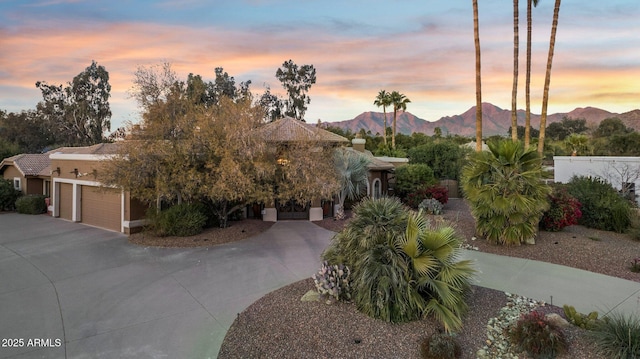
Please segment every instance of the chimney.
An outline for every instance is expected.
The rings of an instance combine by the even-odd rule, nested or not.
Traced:
[[[355,150],[359,152],[363,152],[365,151],[365,147],[366,139],[361,138],[359,133],[358,133],[354,139],[352,139],[352,146],[354,149]]]

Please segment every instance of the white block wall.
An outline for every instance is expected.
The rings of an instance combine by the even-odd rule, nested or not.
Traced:
[[[635,173],[640,173],[640,157],[624,157],[602,156],[554,156],[554,178],[555,182],[567,183],[574,176],[587,176],[598,177],[605,180],[618,190],[622,189],[622,182],[631,179],[635,184],[636,193],[640,193],[640,176],[632,175]]]

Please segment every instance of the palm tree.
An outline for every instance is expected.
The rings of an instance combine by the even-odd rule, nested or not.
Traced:
[[[353,298],[358,310],[372,317],[390,322],[402,322],[419,319],[432,314],[449,331],[460,329],[462,316],[467,308],[464,297],[470,287],[470,282],[475,272],[469,260],[458,260],[460,253],[460,241],[453,228],[444,226],[431,226],[424,214],[409,211],[396,197],[385,197],[378,199],[366,198],[354,208],[354,217],[344,230],[336,235],[322,257],[330,264],[345,264],[351,271]]]
[[[400,110],[405,111],[407,107],[407,104],[411,102],[405,95],[400,93],[394,90],[390,95],[391,103],[393,105],[394,115],[393,119],[392,138],[392,147],[395,151],[396,146],[395,142],[396,132],[396,127],[397,111]]]
[[[534,240],[540,220],[544,211],[548,207],[547,196],[550,192],[550,187],[542,182],[543,177],[542,160],[540,155],[533,149],[525,150],[520,142],[504,141],[488,143],[489,151],[476,153],[471,158],[467,166],[463,167],[461,182],[466,197],[469,201],[473,215],[476,221],[476,228],[477,234],[496,244],[518,245]]]
[[[529,148],[530,140],[530,120],[531,116],[530,101],[530,92],[531,70],[531,59],[532,37],[532,4],[537,7],[539,0],[528,0],[527,7],[527,37],[526,72],[525,99],[526,103],[525,126],[525,131],[524,148],[527,149]]]
[[[555,3],[554,11],[551,34],[545,79],[543,98],[541,118],[540,121],[540,129],[538,145],[537,149],[539,154],[542,155],[544,151],[545,133],[548,100],[551,72],[555,43],[559,12],[561,0],[556,0]]]
[[[373,104],[377,106],[378,107],[382,106],[383,107],[384,117],[384,121],[383,136],[385,147],[387,144],[387,136],[386,131],[387,127],[386,108],[386,107],[392,105],[390,95],[386,90],[380,90]]]
[[[518,141],[517,132],[517,97],[518,75],[519,49],[519,11],[518,4],[519,0],[513,0],[514,12],[514,59],[513,80],[512,97],[511,126],[512,132],[511,130],[512,141]]]
[[[344,149],[336,149],[334,156],[334,161],[337,171],[340,188],[338,194],[340,211],[344,211],[344,203],[347,198],[353,200],[359,197],[362,193],[366,191],[366,187],[368,182],[368,167],[370,160],[362,154],[355,151]]]
[[[476,84],[476,151],[478,152],[482,151],[482,107],[481,84],[481,58],[479,33],[478,5],[477,0],[472,0],[473,6],[474,28],[475,58]]]

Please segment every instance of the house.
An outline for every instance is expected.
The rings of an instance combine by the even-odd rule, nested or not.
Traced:
[[[554,156],[554,182],[566,183],[570,181],[573,176],[588,176],[601,178],[609,183],[615,188],[622,192],[631,196],[640,204],[636,195],[636,189],[640,187],[640,157],[591,156]]]
[[[100,182],[100,174],[104,160],[117,153],[118,143],[106,143],[85,147],[63,147],[50,152],[49,156],[51,172],[51,213],[55,217],[128,234],[140,229],[144,223],[144,217],[147,206],[130,196],[128,192],[113,188],[105,188]]]
[[[51,191],[50,164],[49,153],[45,154],[20,154],[5,159],[0,162],[0,173],[4,179],[12,181],[14,188],[26,195],[33,194],[49,196]]]

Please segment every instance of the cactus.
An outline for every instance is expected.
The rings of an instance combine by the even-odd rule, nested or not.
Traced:
[[[327,299],[327,303],[329,304],[333,301],[343,300],[347,301],[351,299],[350,282],[350,269],[344,265],[329,265],[327,261],[324,261],[318,273],[313,276],[314,282],[320,296]]]
[[[565,315],[570,323],[578,327],[588,330],[592,330],[599,321],[598,316],[598,312],[594,311],[587,315],[576,311],[574,307],[568,305],[564,305],[563,307]]]
[[[440,215],[442,212],[443,208],[443,204],[441,203],[437,200],[433,198],[429,198],[422,201],[419,205],[419,209],[424,210],[426,213],[436,215]]]

